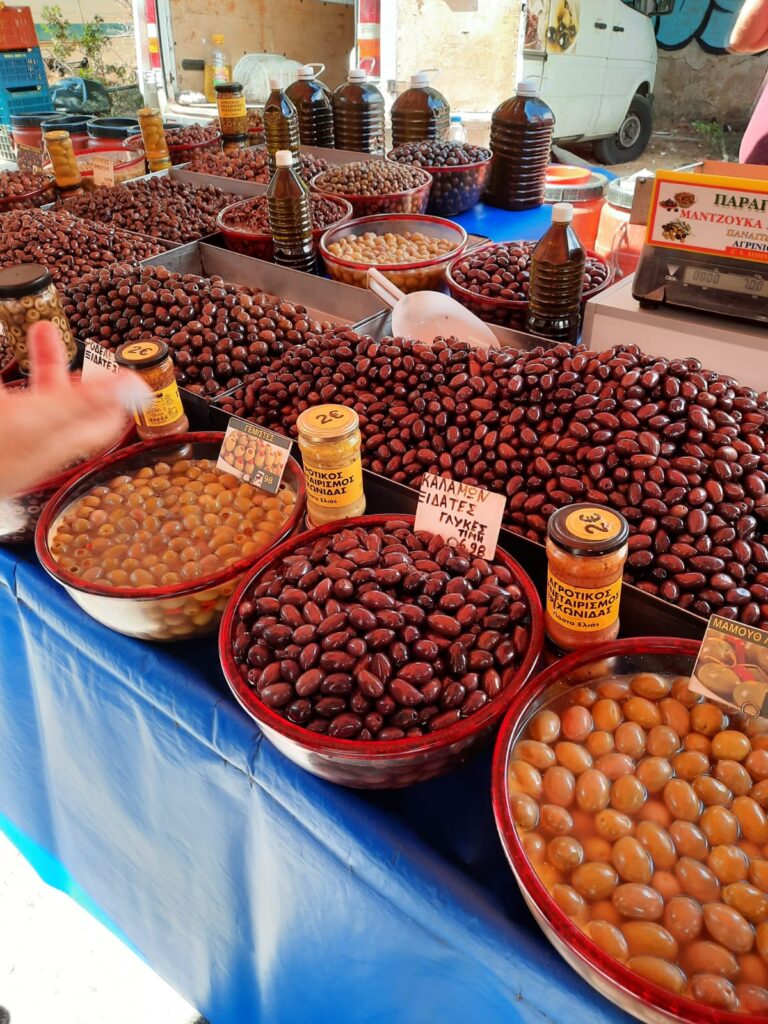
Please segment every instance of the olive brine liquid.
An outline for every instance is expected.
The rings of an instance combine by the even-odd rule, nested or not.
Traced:
[[[552,225],[539,242],[531,256],[529,291],[529,304],[526,325],[528,331],[555,341],[576,342],[579,335],[586,254],[572,226],[573,208],[568,202],[553,205]]]
[[[266,192],[271,232],[273,237],[275,264],[310,273],[316,273],[316,258],[312,233],[312,226],[309,199],[309,188],[294,168],[292,153],[288,150],[281,150],[276,153],[276,168]]]
[[[300,139],[297,112],[293,104],[283,91],[278,81],[271,78],[270,85],[272,90],[265,106],[263,116],[266,146],[268,151],[270,171],[274,174],[276,167],[276,153],[281,150],[289,150],[293,158],[293,164],[297,169],[300,165]]]

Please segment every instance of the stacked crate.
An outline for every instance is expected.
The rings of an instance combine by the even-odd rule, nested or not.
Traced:
[[[50,109],[50,98],[45,69],[30,8],[4,6],[0,0],[0,160],[14,160],[10,129],[11,115],[29,113]]]

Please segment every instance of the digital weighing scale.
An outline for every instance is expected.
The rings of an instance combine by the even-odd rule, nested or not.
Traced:
[[[658,172],[651,200],[646,241],[634,279],[632,294],[644,309],[668,305],[761,323],[768,323],[768,181],[673,172]]]

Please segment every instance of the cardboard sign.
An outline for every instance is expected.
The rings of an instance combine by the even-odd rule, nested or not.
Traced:
[[[244,482],[273,494],[278,491],[293,442],[288,438],[233,415],[229,420],[216,468],[235,476]]]
[[[426,473],[421,484],[415,520],[415,531],[423,530],[442,536],[448,544],[461,545],[471,554],[486,559],[492,558],[495,553],[506,500],[505,496],[447,478]]]
[[[81,375],[83,381],[91,380],[100,374],[116,374],[119,368],[116,361],[114,352],[107,349],[95,340],[90,340],[85,345]]]
[[[768,263],[768,181],[752,180],[711,175],[657,171],[648,222],[646,244],[677,251],[727,257],[753,262]]]
[[[690,689],[722,705],[731,712],[740,712],[750,717],[768,717],[768,631],[713,614],[710,620],[691,678]]]
[[[113,160],[107,157],[99,156],[94,156],[92,162],[93,180],[95,187],[111,187],[115,185],[115,169]]]

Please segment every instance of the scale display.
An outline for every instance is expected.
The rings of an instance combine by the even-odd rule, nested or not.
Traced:
[[[664,304],[762,323],[768,323],[768,268],[720,257],[710,257],[693,253],[677,253],[651,246],[645,246],[633,283],[633,295],[643,308],[653,308]]]
[[[715,175],[660,171],[656,177],[648,208],[647,238],[633,283],[633,295],[645,308],[666,304],[761,323],[768,323],[768,181]]]

